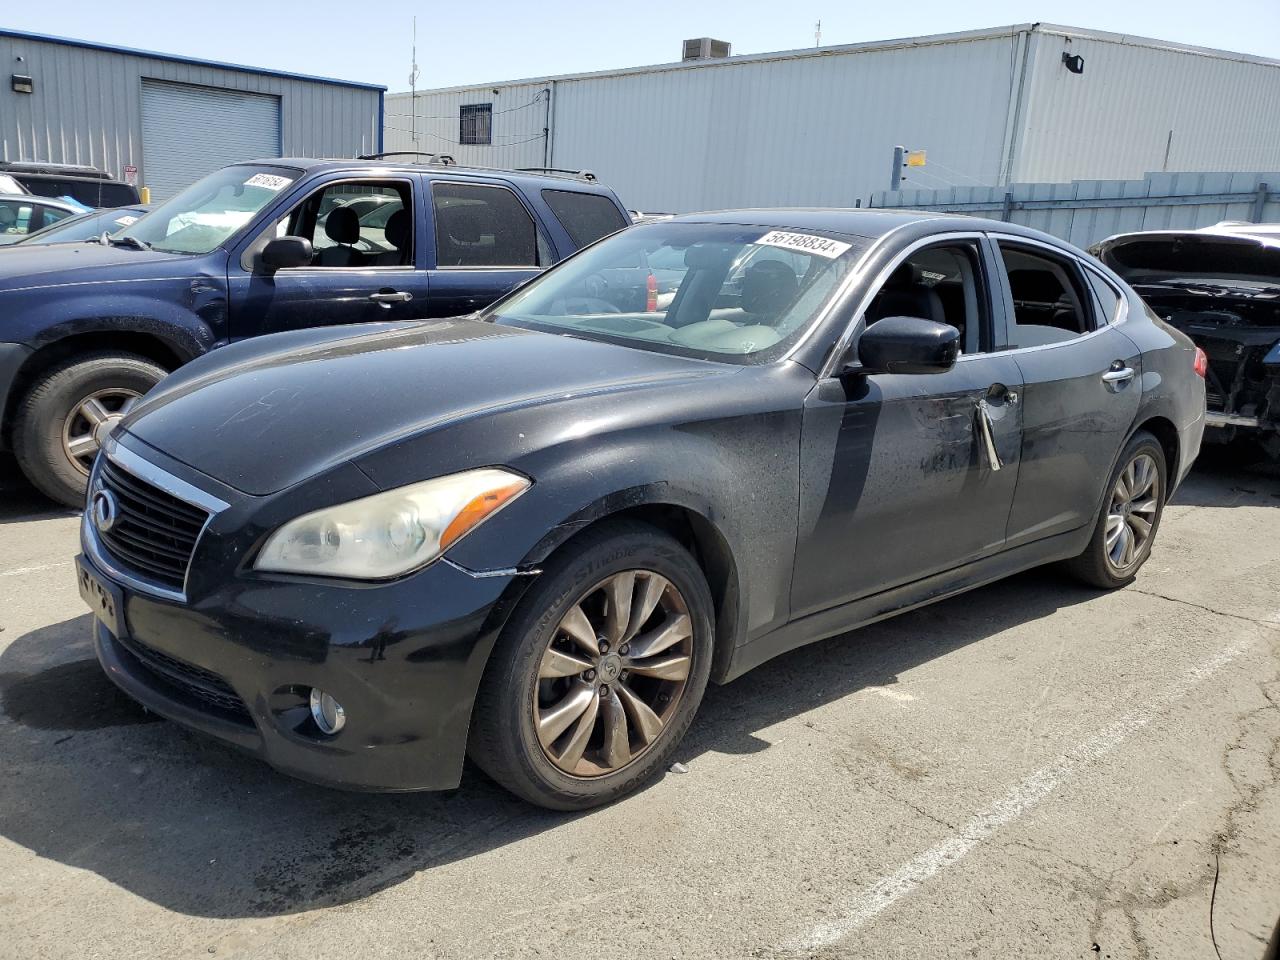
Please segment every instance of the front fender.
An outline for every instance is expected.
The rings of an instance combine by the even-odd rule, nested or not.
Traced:
[[[212,278],[199,277],[118,283],[87,283],[0,294],[0,308],[7,319],[3,339],[26,344],[35,351],[72,336],[90,333],[117,332],[143,333],[164,342],[183,361],[206,353],[225,339],[227,304],[225,283]]]

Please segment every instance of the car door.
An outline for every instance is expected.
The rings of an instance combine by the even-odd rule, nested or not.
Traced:
[[[1081,261],[1062,249],[1027,239],[994,235],[993,243],[1006,310],[1005,346],[1016,363],[1023,379],[1023,444],[1018,488],[1009,519],[1009,546],[1066,532],[1094,522],[1105,483],[1137,416],[1141,391],[1141,356],[1136,345],[1117,327],[1122,301],[1107,313],[1099,307]]]
[[[1021,442],[1020,372],[1013,358],[990,352],[996,319],[1002,305],[980,234],[958,234],[916,243],[881,272],[874,293],[854,322],[855,334],[887,316],[917,316],[949,323],[961,329],[963,352],[949,372],[922,375],[884,373],[823,376],[805,403],[801,461],[801,508],[791,614],[799,617],[964,564],[1001,550],[1018,477]]]
[[[461,315],[479,310],[539,273],[556,258],[530,210],[510,186],[498,183],[435,179],[430,182],[431,242],[430,296],[423,316],[440,317]]]
[[[422,190],[420,177],[410,175],[367,178],[345,175],[324,180],[264,228],[227,264],[232,339],[324,325],[410,319],[425,315],[429,283],[428,272],[421,267]],[[309,240],[315,253],[310,265],[271,270],[262,264],[261,251],[272,238],[289,235]]]

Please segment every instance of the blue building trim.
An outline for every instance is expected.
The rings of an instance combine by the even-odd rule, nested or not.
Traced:
[[[176,63],[194,65],[343,87],[378,91],[381,100],[387,88],[381,85],[350,81],[205,59],[170,54],[43,34],[0,28],[0,36],[27,41],[49,43],[120,54]]]
[[[384,152],[385,110],[385,88],[379,92],[378,117],[378,125],[376,133],[377,139],[377,147],[376,152],[380,154]]]

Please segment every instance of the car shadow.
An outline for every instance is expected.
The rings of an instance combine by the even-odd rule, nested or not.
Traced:
[[[56,503],[42,494],[25,479],[11,454],[0,454],[0,526],[11,523],[22,522],[60,516],[70,516],[80,512]]]
[[[1211,444],[1203,446],[1191,472],[1174,495],[1173,502],[1178,505],[1228,507],[1251,506],[1280,506],[1280,463],[1251,453],[1238,445]]]
[[[167,722],[149,723],[150,715],[115,690],[91,657],[87,614],[16,638],[0,656],[0,749],[9,772],[0,781],[0,835],[40,856],[94,873],[153,903],[186,915],[227,918],[286,914],[359,900],[425,870],[471,857],[592,815],[543,812],[517,800],[469,767],[456,791],[435,794],[355,795],[308,785],[276,773],[263,763]],[[1039,570],[779,657],[725,687],[712,687],[677,757],[697,776],[699,757],[711,753],[742,755],[771,749],[759,732],[790,718],[871,687],[893,686],[909,669],[1004,630],[1098,596],[1051,570]],[[644,803],[643,794],[622,803]]]

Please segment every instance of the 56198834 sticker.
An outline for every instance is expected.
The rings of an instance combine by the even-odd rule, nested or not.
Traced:
[[[756,241],[757,244],[784,248],[798,252],[817,255],[829,259],[835,259],[850,249],[851,244],[829,239],[821,236],[781,231],[771,231]]]

